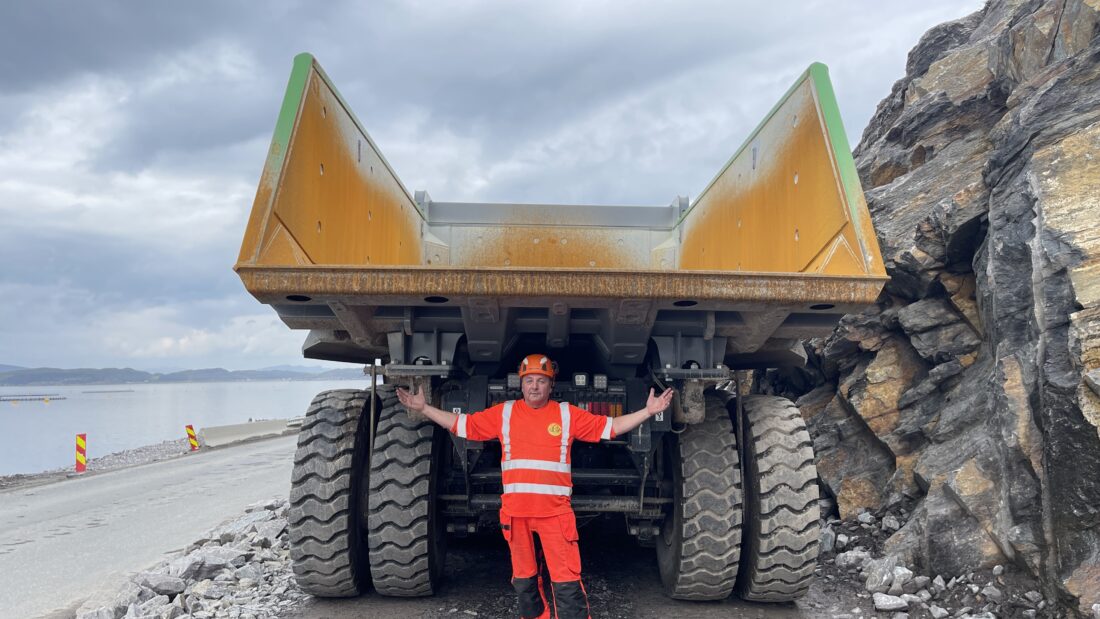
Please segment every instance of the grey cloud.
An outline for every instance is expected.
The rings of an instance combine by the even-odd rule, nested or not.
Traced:
[[[719,7],[713,19],[708,19],[706,10],[686,10],[670,5],[656,17],[639,12],[619,22],[577,28],[575,32],[556,32],[554,20],[518,12],[515,4],[497,14],[463,14],[454,19],[419,22],[406,13],[393,16],[412,33],[379,25],[376,42],[368,48],[380,56],[357,73],[338,55],[332,73],[349,99],[363,100],[369,116],[376,107],[405,103],[430,110],[433,125],[464,133],[474,129],[490,156],[501,156],[507,144],[530,138],[603,104],[630,96],[640,89],[656,87],[691,69],[782,44],[771,32],[745,25],[736,13]],[[402,45],[394,31],[404,33],[413,45]],[[320,55],[326,66],[332,61]]]
[[[19,230],[18,234],[0,233],[0,263],[5,265],[3,281],[12,285],[32,286],[48,283],[55,283],[83,291],[89,302],[120,307],[218,298],[240,293],[240,281],[230,268],[236,259],[236,248],[222,244],[204,251],[173,252],[171,239],[152,239],[142,242],[91,234],[75,234],[56,231],[33,231]],[[78,310],[73,313],[74,319],[81,314]]]
[[[197,10],[199,3],[91,2],[71,1],[53,2],[11,2],[0,4],[0,23],[4,24],[5,36],[0,37],[0,77],[8,88],[22,90],[89,72],[125,72],[144,63],[150,57],[189,43],[221,27],[210,12]],[[245,7],[226,2],[222,11],[243,16]]]
[[[274,125],[278,96],[272,96],[285,86],[282,82],[276,85],[269,75],[260,75],[245,83],[217,81],[189,85],[169,93],[153,96],[135,95],[122,106],[129,122],[98,154],[94,164],[95,168],[103,171],[116,170],[137,171],[163,158],[189,154],[200,160],[208,152],[268,135]]]

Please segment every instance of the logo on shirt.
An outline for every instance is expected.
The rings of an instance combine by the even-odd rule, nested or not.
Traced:
[[[552,423],[548,426],[547,430],[550,435],[556,437],[560,436],[562,433],[562,427],[557,423]]]

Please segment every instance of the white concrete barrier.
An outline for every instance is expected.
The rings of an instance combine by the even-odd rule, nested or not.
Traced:
[[[202,428],[201,432],[202,444],[206,447],[216,447],[252,439],[283,434],[288,430],[287,420],[265,420],[246,423]]]

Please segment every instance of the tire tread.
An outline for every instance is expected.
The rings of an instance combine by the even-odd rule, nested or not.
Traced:
[[[789,401],[778,396],[746,396],[743,406],[746,430],[752,441],[745,448],[748,481],[745,522],[745,550],[738,579],[738,589],[742,598],[750,601],[785,602],[794,600],[807,593],[816,569],[820,531],[817,478],[812,443],[798,409]]]
[[[358,547],[355,531],[358,523],[354,483],[360,478],[356,467],[362,467],[356,456],[364,457],[360,424],[362,413],[369,401],[370,392],[361,390],[332,390],[318,394],[311,403],[299,432],[292,473],[287,528],[292,571],[298,585],[303,591],[319,597],[350,597],[359,595],[366,587],[365,553]]]
[[[664,577],[666,591],[672,598],[687,600],[719,600],[728,597],[735,586],[741,550],[741,516],[742,500],[741,479],[736,440],[726,406],[726,396],[711,391],[707,396],[707,413],[704,422],[690,427],[680,435],[676,448],[682,473],[682,516],[679,553],[668,555],[679,561],[663,569],[672,571]]]
[[[430,558],[431,512],[431,477],[433,472],[435,423],[410,419],[394,396],[385,401],[380,411],[374,449],[371,456],[369,505],[366,513],[371,571],[375,590],[383,595],[399,597],[416,597],[432,595],[435,591],[437,575]]]

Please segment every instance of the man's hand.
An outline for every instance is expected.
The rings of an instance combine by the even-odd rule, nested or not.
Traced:
[[[654,416],[668,409],[672,401],[674,392],[672,388],[667,388],[661,395],[655,395],[655,391],[651,387],[649,394],[645,410],[650,417]]]
[[[419,390],[414,394],[402,387],[398,387],[396,391],[399,401],[409,410],[415,412],[423,412],[427,405],[425,396],[423,390]]]
[[[645,407],[629,414],[614,418],[612,422],[613,433],[618,437],[630,431],[650,418],[668,409],[672,401],[674,393],[673,388],[668,388],[658,396],[651,387]]]
[[[455,426],[458,419],[458,414],[444,411],[427,403],[424,390],[419,388],[415,394],[402,387],[397,387],[396,392],[400,403],[405,406],[409,414],[418,413],[423,415],[448,430]]]

